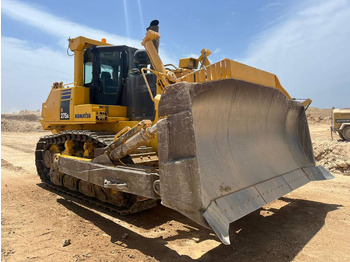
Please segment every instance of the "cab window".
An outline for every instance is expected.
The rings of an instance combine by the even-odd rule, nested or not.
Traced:
[[[92,62],[86,62],[84,65],[84,85],[86,86],[90,84],[91,84],[92,80]]]
[[[90,86],[92,82],[93,75],[92,72],[93,66],[92,62],[93,60],[93,56],[91,52],[87,51],[84,55],[84,86]]]

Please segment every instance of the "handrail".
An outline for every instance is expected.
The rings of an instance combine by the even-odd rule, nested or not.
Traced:
[[[147,68],[142,68],[141,71],[142,75],[147,87],[150,97],[153,102],[155,102],[155,100],[150,87],[144,72],[145,70],[150,71],[156,75],[158,78],[158,75],[162,75],[166,76],[166,74],[160,72]]]

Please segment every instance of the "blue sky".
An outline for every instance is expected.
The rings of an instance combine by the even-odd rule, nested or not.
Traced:
[[[115,44],[125,44],[140,48],[140,43],[151,20],[159,19],[161,37],[160,54],[164,62],[177,64],[179,58],[190,56],[198,57],[202,48],[207,48],[213,51],[210,59],[213,63],[227,57],[276,74],[285,88],[293,97],[310,98],[314,101],[312,106],[324,108],[350,106],[350,1],[343,0],[321,1],[310,0],[306,1],[195,1],[128,0],[92,1],[2,0],[1,5],[1,78],[2,112],[10,112],[25,109],[35,110],[40,109],[48,94],[53,81],[73,82],[73,58],[66,55],[67,41],[68,37],[84,36],[95,39],[107,38],[108,42]]]

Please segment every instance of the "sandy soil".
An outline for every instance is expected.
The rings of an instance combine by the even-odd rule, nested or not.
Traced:
[[[61,196],[51,191],[41,183],[36,173],[34,162],[35,145],[39,137],[47,132],[2,132],[1,151],[1,238],[1,257],[3,261],[190,261],[194,260],[205,261],[350,261],[350,176],[348,176],[350,155],[350,142],[330,141],[328,111],[309,110],[310,128],[317,160],[330,168],[335,176],[334,180],[310,183],[301,188],[231,224],[230,228],[232,245],[224,246],[211,231],[201,227],[175,211],[160,206],[144,212],[125,217],[116,215]],[[64,248],[62,244],[65,239],[70,239],[72,243]]]

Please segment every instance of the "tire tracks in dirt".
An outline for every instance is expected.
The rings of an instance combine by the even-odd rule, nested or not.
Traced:
[[[13,164],[4,159],[1,159],[1,167],[7,169],[18,172],[19,171],[24,171],[24,169],[22,167],[13,165]]]
[[[30,148],[28,148],[22,145],[17,145],[5,143],[6,144],[2,144],[2,146],[8,147],[12,149],[20,151],[26,153],[30,154],[34,154],[35,152],[35,150]]]

